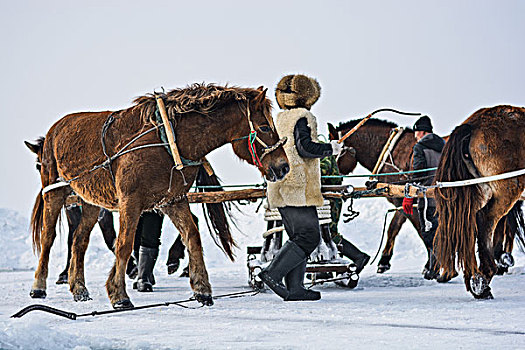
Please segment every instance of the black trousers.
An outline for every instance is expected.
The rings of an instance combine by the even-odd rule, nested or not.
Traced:
[[[144,212],[140,217],[135,236],[135,250],[138,250],[138,246],[142,246],[150,248],[158,248],[161,243],[160,238],[162,230],[162,225],[164,216],[155,212]]]
[[[438,224],[438,218],[436,214],[436,207],[432,206],[427,206],[426,216],[428,221],[431,222],[432,226],[429,231],[425,231],[424,208],[418,208],[419,219],[421,227],[421,234],[425,245],[429,250],[433,251],[433,243],[437,228]]]
[[[319,220],[317,214],[317,210],[315,206],[309,206],[307,207],[288,207],[278,208],[281,215],[284,227],[289,236],[290,240],[299,246],[306,254],[308,256],[314,251],[320,242],[320,235]]]

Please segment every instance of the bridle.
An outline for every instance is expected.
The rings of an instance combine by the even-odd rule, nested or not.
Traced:
[[[284,145],[287,141],[287,137],[280,138],[274,145],[268,146],[259,136],[258,138],[257,132],[251,119],[251,115],[249,105],[249,101],[247,101],[246,108],[246,112],[243,111],[243,113],[247,118],[250,129],[249,135],[238,138],[231,141],[232,142],[245,139],[248,139],[248,146],[250,154],[251,155],[253,164],[257,166],[259,169],[263,170],[262,162],[263,158],[280,147]],[[263,151],[260,157],[257,152],[255,145],[255,142],[257,142],[263,147]],[[269,122],[271,129],[276,133],[275,126],[274,128],[273,123]],[[241,111],[244,109],[240,107]]]

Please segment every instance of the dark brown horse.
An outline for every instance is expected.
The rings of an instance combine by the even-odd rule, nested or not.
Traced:
[[[83,269],[84,252],[100,207],[120,211],[120,229],[115,247],[116,261],[105,284],[109,298],[114,308],[132,307],[125,286],[125,267],[132,250],[135,232],[140,214],[145,210],[159,209],[170,218],[181,234],[188,250],[190,265],[190,284],[197,300],[207,305],[212,305],[212,292],[203,258],[200,236],[192,217],[186,195],[196,176],[197,168],[191,163],[180,171],[175,170],[173,160],[157,132],[147,132],[159,126],[156,120],[157,103],[153,95],[136,98],[134,107],[114,112],[87,112],[67,115],[54,124],[47,134],[43,149],[41,177],[43,189],[63,178],[85,202],[82,219],[75,235],[70,272],[70,288],[74,296],[87,294]],[[271,102],[264,96],[267,90],[196,84],[184,89],[176,89],[162,95],[170,121],[173,125],[180,155],[187,160],[198,161],[211,151],[227,143],[232,143],[234,153],[243,159],[258,166],[259,170],[270,181],[281,180],[289,170],[286,156],[274,127],[271,112]],[[41,252],[33,289],[45,291],[49,250],[55,237],[56,221],[69,191],[66,187],[60,187],[37,195],[32,217],[33,237],[41,237]],[[223,249],[233,258],[231,238]]]
[[[493,298],[489,284],[497,269],[494,259],[494,236],[507,214],[519,218],[523,213],[517,203],[525,189],[525,174],[505,179],[477,184],[438,188],[436,192],[437,212],[439,216],[439,224],[434,242],[438,260],[446,272],[452,271],[456,265],[456,255],[459,267],[463,269],[466,288],[476,299],[489,299]],[[436,182],[452,182],[496,175],[525,169],[525,108],[506,106],[480,109],[454,130],[445,146],[436,176]],[[518,231],[521,243],[525,240],[522,227]],[[478,258],[476,255],[477,244]]]
[[[373,170],[391,132],[397,125],[392,122],[371,118],[354,133],[344,141],[345,146],[354,148],[357,153],[345,152],[340,155],[337,162],[341,174],[347,175],[353,171],[358,163],[370,171]],[[411,166],[412,149],[416,141],[413,130],[406,128],[402,133],[391,153],[391,156],[379,172],[384,173],[404,171],[410,170]],[[400,211],[396,211],[388,227],[386,244],[378,264],[378,273],[383,273],[389,269],[396,238],[402,226],[408,218],[422,239],[417,211],[412,215],[407,215]],[[336,140],[354,127],[361,119],[340,123],[336,129],[330,122],[328,126],[331,140]],[[401,175],[394,176],[384,176],[376,178],[381,182],[406,182],[409,177]],[[386,198],[389,202],[398,207],[403,203],[401,198]]]

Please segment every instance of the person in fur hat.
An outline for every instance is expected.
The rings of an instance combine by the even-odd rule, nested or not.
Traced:
[[[287,75],[281,79],[276,88],[276,96],[277,102],[282,111],[277,114],[275,125],[279,136],[289,138],[284,148],[289,161],[290,171],[282,181],[268,184],[267,193],[268,203],[271,208],[278,208],[289,239],[278,252],[269,265],[257,275],[272,290],[286,301],[301,300],[318,300],[322,297],[319,292],[306,289],[303,284],[307,258],[313,252],[320,242],[320,233],[316,207],[323,205],[323,198],[321,193],[320,158],[340,153],[342,146],[334,140],[329,144],[318,142],[317,120],[309,110],[320,96],[320,86],[316,80],[303,75]],[[285,284],[281,281],[285,278]]]

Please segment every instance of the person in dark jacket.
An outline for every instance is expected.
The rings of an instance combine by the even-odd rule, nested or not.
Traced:
[[[441,137],[433,133],[433,128],[429,116],[423,116],[418,119],[414,125],[415,137],[417,142],[413,148],[413,169],[417,170],[437,167],[438,165],[445,142]],[[436,201],[432,198],[427,198],[425,203],[425,198],[419,198],[417,207],[422,231],[421,235],[427,249],[429,259],[424,271],[424,278],[429,280],[436,279],[439,275],[439,267],[436,263],[435,257],[433,253],[433,242],[438,223],[436,212]],[[426,186],[431,185],[435,174],[435,170],[425,172],[416,174],[412,177],[421,179],[418,183]],[[403,203],[403,209],[405,213],[411,215],[413,210],[413,198],[404,198]]]
[[[282,181],[268,184],[267,197],[270,208],[278,208],[286,231],[290,238],[274,257],[269,266],[263,269],[258,275],[269,288],[286,301],[297,300],[320,300],[321,293],[304,288],[304,276],[308,257],[320,243],[320,230],[316,207],[324,204],[321,191],[320,158],[340,153],[342,146],[335,141],[327,144],[318,142],[317,121],[310,109],[320,96],[320,87],[316,80],[302,75],[288,75],[281,79],[276,88],[277,103],[282,110],[276,117],[275,127],[279,135],[288,139],[284,147],[290,166],[290,171]],[[281,283],[284,277],[285,284]]]

